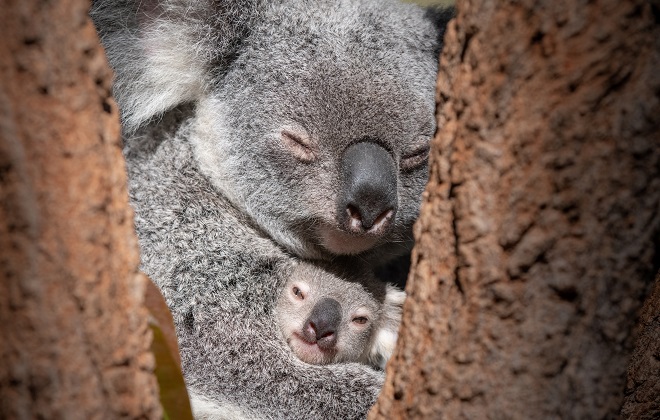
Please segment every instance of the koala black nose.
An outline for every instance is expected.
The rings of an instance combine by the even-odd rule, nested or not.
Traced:
[[[317,343],[320,348],[329,349],[333,347],[337,341],[337,331],[340,326],[342,309],[340,304],[336,300],[329,298],[325,298],[318,302],[313,309],[305,324],[303,334],[307,340]]]
[[[341,162],[341,188],[338,198],[338,222],[350,231],[357,233],[371,232],[381,234],[385,232],[394,218],[397,208],[397,171],[395,163],[389,152],[379,145],[369,142],[361,142],[349,146],[344,153]]]

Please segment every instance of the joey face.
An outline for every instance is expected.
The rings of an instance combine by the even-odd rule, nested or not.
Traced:
[[[287,343],[297,357],[310,364],[327,364],[343,362],[367,362],[371,347],[381,322],[381,303],[361,284],[342,280],[331,274],[314,267],[307,267],[303,265],[297,269],[280,296],[276,308],[276,318],[280,329]]]
[[[437,67],[436,30],[417,8],[391,3],[381,7],[356,2],[352,7],[335,8],[322,2],[312,2],[292,11],[290,6],[273,5],[271,18],[278,22],[274,33],[272,21],[257,24],[243,42],[240,52],[208,95],[197,103],[197,114],[191,136],[196,156],[202,169],[220,191],[279,244],[302,258],[330,259],[335,255],[352,255],[373,252],[388,252],[412,242],[411,227],[417,216],[422,192],[427,179],[427,159],[430,139],[435,130],[434,93]],[[403,18],[413,22],[403,28],[399,21]]]

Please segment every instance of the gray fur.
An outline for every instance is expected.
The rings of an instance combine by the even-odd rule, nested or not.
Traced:
[[[215,189],[195,166],[191,150],[185,140],[189,135],[189,128],[184,124],[174,136],[164,131],[159,146],[151,150],[147,142],[140,151],[128,146],[129,177],[132,201],[136,209],[136,223],[142,250],[143,269],[158,283],[172,311],[177,332],[187,386],[195,390],[194,407],[203,398],[215,402],[226,412],[229,407],[241,407],[244,412],[259,413],[261,418],[316,418],[338,408],[342,418],[361,418],[373,402],[382,382],[382,374],[362,364],[343,364],[330,367],[308,365],[294,356],[279,337],[273,310],[277,299],[296,262],[271,240],[245,221],[245,216],[231,206]]]
[[[357,362],[368,364],[379,369],[384,369],[385,364],[393,352],[398,332],[405,295],[403,291],[391,285],[386,285],[368,272],[357,281],[349,281],[317,266],[306,263],[301,263],[295,267],[278,300],[275,309],[275,316],[284,339],[292,350],[301,360],[314,364],[323,364]],[[320,303],[328,299],[334,300],[340,305],[341,317],[332,329],[334,337],[331,345],[325,346],[314,342],[313,332],[304,332],[311,327],[314,331],[312,314],[315,308],[319,308]],[[361,318],[362,322],[356,323],[354,318]]]
[[[301,362],[280,339],[273,311],[278,297],[300,258],[318,260],[314,263],[344,278],[355,278],[397,254],[407,252],[412,242],[411,230],[428,172],[422,152],[434,130],[434,86],[438,53],[437,29],[418,7],[387,1],[161,1],[107,1],[94,1],[92,13],[116,76],[113,90],[121,108],[131,201],[142,254],[142,269],[158,284],[171,308],[177,330],[185,378],[201,417],[211,418],[239,412],[250,418],[362,418],[373,403],[382,383],[382,373],[358,362],[320,366]],[[387,150],[399,170],[396,179],[397,212],[389,228],[378,235],[348,235],[335,223],[341,153],[351,144],[368,138]],[[330,247],[326,238],[328,231],[340,238]],[[287,133],[305,141],[309,147],[291,141]]]

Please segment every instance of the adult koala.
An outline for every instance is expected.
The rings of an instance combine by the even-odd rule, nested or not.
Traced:
[[[340,1],[209,1],[94,0],[91,13],[116,74],[114,92],[121,110],[131,200],[142,254],[142,269],[158,284],[172,310],[178,335],[185,377],[198,418],[359,418],[365,415],[381,387],[382,373],[361,364],[309,365],[297,359],[278,335],[272,309],[298,259],[314,260],[341,276],[356,279],[393,256],[407,251],[427,174],[428,143],[434,131],[434,89],[441,32],[451,13],[428,13],[416,7],[389,1],[344,0]]]

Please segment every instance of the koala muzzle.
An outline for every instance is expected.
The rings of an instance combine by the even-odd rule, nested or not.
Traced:
[[[397,169],[394,160],[388,151],[380,145],[366,141],[350,145],[344,153],[341,162],[341,188],[338,198],[337,216],[339,224],[352,233],[370,233],[378,235],[384,234],[392,224],[397,210]]]
[[[310,315],[305,323],[303,331],[303,335],[305,339],[312,343],[316,342],[319,347],[325,349],[330,349],[337,343],[337,330],[339,329],[342,317],[342,309],[339,302],[330,298],[324,298],[315,305]]]

